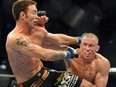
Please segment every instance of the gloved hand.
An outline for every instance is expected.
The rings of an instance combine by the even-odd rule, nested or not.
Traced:
[[[75,49],[71,47],[69,47],[65,50],[66,54],[66,58],[65,56],[66,59],[74,58],[78,58],[78,55]]]
[[[46,15],[46,11],[41,11],[37,12],[38,17],[39,16],[43,16]]]
[[[50,19],[46,16],[46,11],[39,11],[38,13],[37,11],[38,18],[37,25],[41,27],[45,27],[45,23]]]

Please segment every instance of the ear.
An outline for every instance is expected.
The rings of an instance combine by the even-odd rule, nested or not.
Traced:
[[[96,52],[98,52],[100,48],[99,44],[96,48]]]
[[[20,16],[23,20],[26,16],[26,15],[22,10],[20,13]]]

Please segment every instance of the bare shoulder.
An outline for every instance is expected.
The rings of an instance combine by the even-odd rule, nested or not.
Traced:
[[[46,34],[49,32],[43,27],[38,27],[37,25],[34,29],[35,32],[42,32]]]
[[[96,53],[96,57],[100,60],[105,62],[109,62],[109,60],[102,55],[98,53]]]
[[[97,60],[98,64],[98,67],[99,65],[101,69],[105,69],[105,68],[109,69],[110,67],[110,61],[106,58],[100,54],[98,53],[96,53]]]
[[[7,40],[6,45],[11,47],[15,46],[15,45],[19,39],[24,39],[24,36],[20,34],[13,34],[13,32],[10,32],[7,37]]]

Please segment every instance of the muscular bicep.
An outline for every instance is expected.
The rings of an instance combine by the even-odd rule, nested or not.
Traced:
[[[107,76],[103,76],[99,73],[96,75],[95,82],[96,87],[106,87],[107,79],[108,79]]]
[[[108,61],[107,61],[103,63],[104,65],[100,67],[102,67],[98,72],[95,79],[95,85],[98,87],[106,87],[108,80],[109,73],[110,65]]]
[[[36,47],[35,49],[36,45],[33,44],[28,42],[24,37],[18,37],[14,39],[14,47],[13,45],[14,49],[15,49],[20,52],[29,56],[36,56],[35,52],[33,51],[36,51]],[[41,50],[42,49],[38,46],[37,48]]]
[[[64,57],[63,53],[58,52],[53,50],[43,48],[37,45],[33,44],[29,42],[23,37],[19,37],[15,38],[12,45],[14,46],[12,46],[13,48],[14,49],[22,53],[23,54],[28,55],[26,56],[37,57],[44,60],[58,60],[56,59],[52,59],[55,58],[55,56],[59,54],[59,57],[60,55],[62,59]]]
[[[48,33],[46,38],[44,39],[46,39],[52,43],[53,44],[61,45],[60,44],[60,40],[61,40],[59,36],[56,34]]]

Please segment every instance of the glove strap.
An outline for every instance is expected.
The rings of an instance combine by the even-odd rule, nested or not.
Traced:
[[[70,59],[71,57],[71,52],[69,51],[64,51],[66,52],[66,56],[65,59]]]
[[[81,42],[82,37],[78,36],[77,37],[78,41],[77,44],[80,44]]]

